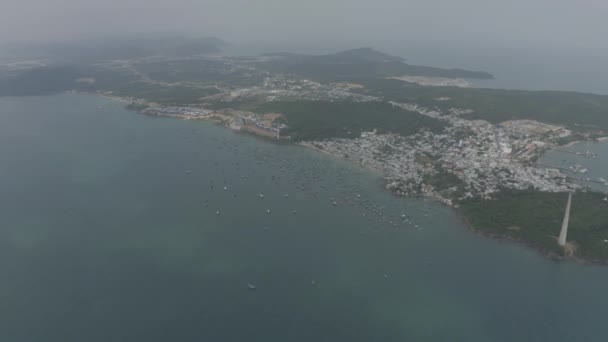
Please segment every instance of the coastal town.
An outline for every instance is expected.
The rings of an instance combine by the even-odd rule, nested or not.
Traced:
[[[603,99],[594,95],[476,88],[474,81],[466,71],[432,70],[395,64],[389,56],[365,49],[323,56],[283,54],[257,57],[150,58],[115,60],[99,65],[100,69],[77,78],[79,89],[118,100],[145,116],[209,121],[239,133],[250,134],[272,142],[296,144],[346,161],[380,175],[385,189],[397,196],[430,199],[454,208],[472,228],[484,235],[529,243],[550,258],[576,257],[595,262],[605,262],[608,237],[603,230],[596,230],[594,217],[603,217],[608,200],[608,176],[597,174],[594,159],[601,159],[602,155],[569,146],[581,141],[606,140],[608,124],[603,115]],[[361,205],[361,216],[371,222],[422,229],[422,225],[408,217],[407,213],[389,216],[354,188],[341,195],[328,198],[328,205],[335,207]],[[569,224],[558,225],[568,198],[573,198],[573,233],[568,240],[555,235],[566,236]],[[119,77],[120,83],[98,84],[108,76]],[[300,184],[297,188],[320,187],[324,184]],[[577,158],[558,157],[554,154],[574,154]],[[593,238],[582,240],[581,230]]]
[[[10,96],[70,92],[90,93],[120,101],[129,109],[151,118],[164,117],[191,121],[205,120],[239,133],[253,135],[269,141],[300,145],[346,161],[378,175],[386,189],[397,196],[431,199],[452,207],[476,230],[491,236],[530,243],[549,256],[575,256],[590,260],[607,260],[608,235],[597,227],[597,220],[604,220],[608,198],[608,176],[597,172],[597,162],[606,157],[589,146],[587,151],[568,146],[577,142],[603,140],[608,134],[607,97],[583,93],[476,88],[477,80],[492,79],[490,73],[409,65],[403,59],[368,48],[361,48],[323,55],[281,53],[253,56],[231,56],[187,54],[153,55],[106,59],[87,65],[35,67],[36,63],[9,64],[0,80],[0,92]],[[362,205],[361,216],[376,223],[388,223],[391,227],[408,226],[420,230],[422,226],[408,217],[406,212],[390,217],[356,189],[352,188],[339,196],[329,197],[327,204],[336,207]],[[573,235],[557,244],[557,223],[570,196],[573,202]],[[297,189],[324,188],[320,174],[315,180],[318,184],[299,184]],[[42,87],[50,72],[57,82]],[[188,175],[194,171],[186,166],[184,172]],[[296,163],[294,169],[305,167]]]
[[[446,111],[424,107],[414,103],[390,102],[392,106],[438,120],[445,124],[445,129],[437,134],[423,129],[409,136],[373,131],[362,132],[358,138],[335,138],[300,142],[300,144],[340,157],[347,158],[360,165],[377,171],[385,178],[387,189],[398,195],[405,196],[422,195],[434,198],[448,205],[453,205],[459,200],[476,197],[488,199],[503,189],[526,190],[531,189],[546,192],[561,192],[574,191],[584,187],[584,181],[594,181],[588,178],[579,178],[568,175],[575,173],[584,174],[586,170],[579,165],[572,165],[569,170],[536,164],[536,160],[547,150],[560,146],[561,142],[571,137],[573,132],[565,127],[528,120],[511,120],[496,125],[483,120],[472,120],[462,117],[471,113],[470,109],[452,108]],[[290,140],[290,136],[281,133],[290,125],[282,113],[256,113],[233,108],[211,109],[204,106],[165,106],[135,98],[128,98],[129,106],[145,115],[171,117],[189,120],[212,120],[234,130],[278,140]],[[323,84],[305,79],[275,75],[264,79],[263,85],[248,88],[234,89],[210,96],[208,100],[219,101],[226,104],[254,98],[269,102],[291,99],[364,102],[381,100],[376,97],[356,93],[362,86],[350,83]],[[438,98],[437,101],[449,101],[449,98]]]
[[[366,132],[357,139],[338,139],[310,142],[312,146],[330,153],[355,159],[359,164],[381,171],[386,177],[386,188],[400,195],[421,194],[435,198],[447,204],[452,204],[453,200],[475,197],[489,198],[501,189],[532,189],[548,192],[560,192],[577,190],[580,186],[568,180],[567,174],[556,168],[547,168],[535,166],[535,161],[545,150],[557,146],[557,140],[568,136],[572,133],[564,128],[528,120],[510,121],[497,126],[482,120],[467,120],[460,117],[467,110],[453,109],[446,113],[410,104],[392,103],[394,105],[448,122],[445,131],[440,134],[420,132],[407,138],[393,134],[379,134],[375,132]]]

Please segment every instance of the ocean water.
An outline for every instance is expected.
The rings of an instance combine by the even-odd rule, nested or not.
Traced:
[[[384,190],[379,176],[342,160],[293,145],[281,145],[227,130],[212,123],[143,117],[124,109],[119,103],[88,95],[65,94],[52,97],[0,98],[0,341],[22,342],[113,341],[525,341],[605,341],[608,337],[608,295],[608,267],[553,262],[522,246],[478,237],[464,226],[452,210],[430,201],[396,198]]]

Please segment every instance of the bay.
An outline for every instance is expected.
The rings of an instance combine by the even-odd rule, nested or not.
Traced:
[[[396,198],[383,189],[380,176],[341,160],[298,146],[277,144],[224,129],[212,123],[143,117],[124,109],[121,104],[90,95],[66,94],[46,97],[0,98],[0,341],[454,341],[604,341],[608,333],[604,318],[608,312],[608,268],[568,262],[556,263],[523,246],[482,238],[467,229],[452,210],[431,201]]]

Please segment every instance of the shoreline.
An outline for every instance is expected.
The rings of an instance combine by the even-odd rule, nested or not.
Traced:
[[[458,221],[462,223],[465,228],[476,235],[486,239],[491,239],[497,241],[519,245],[536,252],[543,257],[556,263],[567,261],[573,261],[582,265],[608,266],[608,260],[588,259],[582,257],[572,256],[560,255],[553,251],[550,251],[536,245],[529,241],[520,238],[516,238],[484,231],[475,227],[472,223],[470,223],[466,216],[456,208],[452,207]]]
[[[466,229],[482,237],[500,241],[519,244],[536,251],[546,258],[556,262],[572,260],[585,265],[600,265],[604,266],[608,265],[608,261],[587,259],[574,256],[571,257],[558,255],[554,252],[543,249],[526,240],[485,232],[473,226],[465,216],[461,212],[457,203],[448,203],[449,199],[440,198],[426,194],[420,194],[415,197],[427,198],[438,204],[449,207]],[[327,155],[347,161],[357,166],[370,171],[380,176],[385,184],[386,180],[382,170],[356,163],[352,159],[335,154],[319,148],[310,142],[300,141],[295,144],[312,150]],[[212,121],[218,123],[224,123],[220,120],[214,120],[212,116],[198,117],[191,117],[183,115],[146,115],[152,117],[160,117],[184,120],[201,120]],[[128,99],[104,94],[96,94],[107,99],[127,104],[133,101]],[[584,142],[591,142],[589,141],[575,141],[556,147],[569,147]],[[413,196],[402,196],[391,191],[383,187],[383,191],[387,191],[397,197],[402,198],[408,198]],[[598,142],[608,141],[608,136],[594,139]],[[539,158],[549,151],[555,148],[549,148],[539,155]],[[145,115],[137,110],[129,109],[143,115]],[[247,132],[256,137],[262,136]],[[224,125],[225,128],[231,128],[228,126]],[[240,130],[230,129],[237,132]]]
[[[559,146],[561,147],[570,147],[583,142],[585,141],[580,141],[576,140],[578,141],[573,141],[568,143],[564,145]],[[549,150],[551,150],[550,148]]]
[[[608,260],[588,259],[576,256],[572,256],[560,255],[554,251],[547,250],[536,245],[532,242],[519,238],[515,238],[503,235],[486,232],[475,227],[459,209],[458,203],[446,203],[446,199],[426,194],[421,194],[414,196],[403,196],[395,193],[383,187],[385,191],[387,191],[397,198],[412,198],[417,197],[431,200],[435,203],[448,207],[456,216],[459,222],[461,222],[465,228],[475,234],[484,238],[503,242],[514,243],[535,251],[545,258],[552,261],[557,262],[567,261],[571,260],[583,265],[587,265],[608,266]],[[308,142],[299,142],[298,145],[302,146],[333,157],[353,161],[348,158],[344,158],[339,155],[331,153],[325,150],[319,148]],[[372,171],[379,173],[381,177],[385,177],[380,170],[371,168],[355,163],[359,166]],[[550,151],[554,148],[550,148],[543,151],[539,158]],[[596,139],[599,141],[608,141],[608,136]],[[578,141],[570,143],[573,144],[586,141]],[[563,145],[556,147],[565,147]]]
[[[563,145],[558,145],[558,147],[571,147],[575,145],[580,143],[591,142],[597,143],[600,142],[608,141],[608,136],[603,136],[605,137],[601,137],[595,138],[591,140],[579,140],[573,141]]]
[[[554,252],[545,250],[534,245],[532,243],[525,240],[492,233],[486,232],[475,227],[463,213],[458,210],[454,210],[456,216],[458,221],[469,231],[485,239],[490,239],[501,242],[518,244],[519,245],[535,251],[541,255],[545,258],[555,262],[559,262],[567,260],[567,258],[563,256],[558,255]]]
[[[382,171],[372,167],[363,165],[355,162],[351,159],[346,157],[335,154],[319,148],[315,146],[309,142],[301,141],[295,144],[315,151],[338,159],[345,160],[354,165],[361,168],[368,170],[372,172],[378,176],[382,177],[383,182],[384,180],[384,175]],[[387,188],[383,190],[388,191]]]

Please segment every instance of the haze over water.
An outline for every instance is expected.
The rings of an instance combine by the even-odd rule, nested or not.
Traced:
[[[481,238],[463,227],[451,209],[423,200],[395,198],[383,189],[379,176],[344,161],[293,145],[278,145],[249,136],[237,134],[208,122],[153,119],[124,110],[121,104],[93,96],[68,94],[46,97],[0,98],[0,337],[1,341],[508,341],[604,341],[608,331],[605,321],[608,311],[608,272],[605,267],[553,262],[522,246]]]

